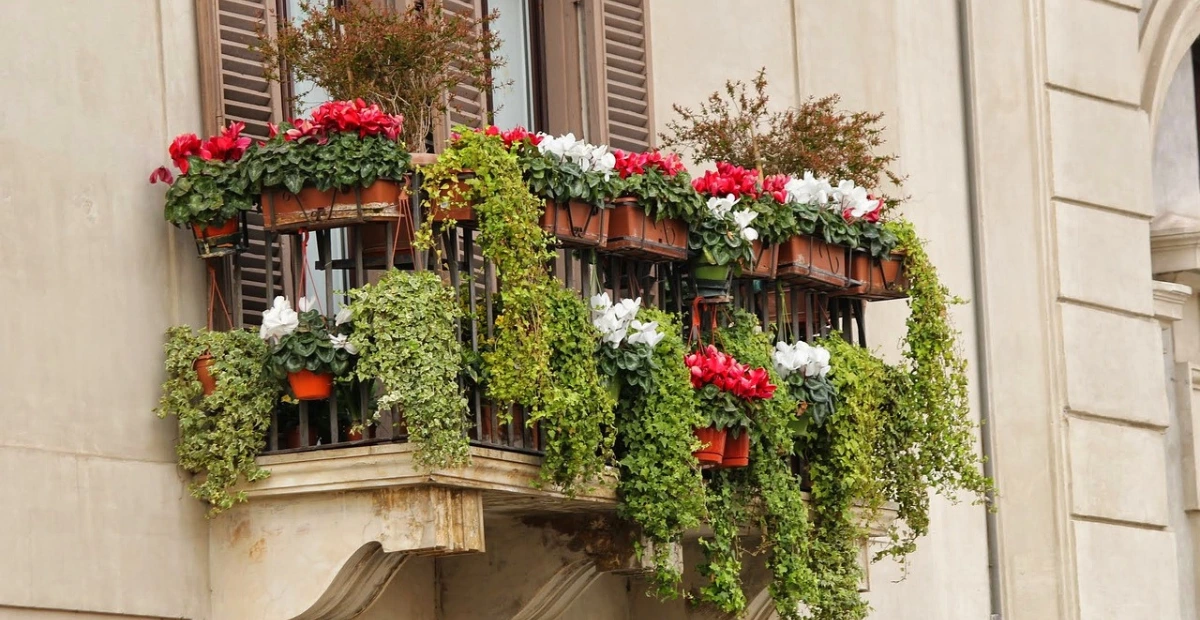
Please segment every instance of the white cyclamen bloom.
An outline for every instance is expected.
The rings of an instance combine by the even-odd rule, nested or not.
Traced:
[[[299,318],[297,312],[291,308],[290,304],[284,296],[277,296],[274,300],[272,307],[263,312],[263,320],[260,329],[260,338],[270,342],[277,342],[283,337],[293,332],[299,325]]]
[[[718,219],[725,219],[732,210],[733,206],[737,204],[740,198],[736,198],[731,194],[724,197],[710,197],[707,202],[707,207],[711,216]]]
[[[788,201],[802,204],[817,203],[823,205],[827,203],[833,190],[827,178],[816,178],[811,171],[806,171],[801,179],[793,177],[786,183],[784,188],[788,195]]]
[[[551,154],[561,158],[566,158],[569,151],[577,149],[578,142],[573,133],[569,133],[562,136],[550,136],[542,133],[542,139],[538,145],[539,151],[543,154]]]
[[[852,202],[844,207],[849,210],[849,215],[854,218],[861,218],[877,209],[879,205],[879,200],[867,197],[864,189],[861,196],[856,194],[851,197]]]
[[[628,336],[628,342],[632,345],[642,343],[646,344],[652,349],[666,336],[657,331],[658,323],[655,321],[644,323],[637,320],[633,320],[630,325],[634,332]]]
[[[615,305],[613,309],[617,317],[628,324],[636,315],[641,303],[641,298],[639,297],[633,300],[627,299],[622,300]]]
[[[861,195],[865,197],[866,191],[860,187],[851,180],[842,180],[833,190],[832,195],[834,206],[840,206],[848,204],[848,200],[852,202],[861,190]]]
[[[600,294],[595,295],[590,298],[589,303],[593,318],[603,314],[611,308],[612,304],[608,293],[605,292]]]
[[[315,296],[311,296],[300,299],[298,302],[297,307],[299,312],[305,312],[317,308],[317,301]]]
[[[748,210],[740,210],[732,214],[734,222],[738,225],[742,236],[747,242],[752,242],[758,239],[758,233],[756,229],[749,227],[749,224],[757,217],[758,213]]]
[[[615,155],[608,151],[608,146],[597,146],[592,148],[589,154],[592,169],[605,174],[606,178],[612,174],[615,168]]]
[[[358,350],[353,343],[348,340],[348,336],[340,334],[330,334],[329,338],[333,347],[336,349],[345,349],[350,355],[358,355]]]
[[[592,297],[590,301],[593,325],[602,334],[602,341],[615,348],[625,340],[628,330],[636,315],[641,303],[640,297],[635,300],[625,299],[613,305],[605,292]]]
[[[810,348],[810,358],[804,369],[804,373],[806,377],[825,377],[830,370],[830,354],[828,350],[822,347],[814,346]]]
[[[352,318],[352,313],[349,307],[343,307],[335,314],[335,325],[339,326],[349,322]]]
[[[773,362],[778,373],[785,378],[794,372],[806,366],[811,361],[811,347],[805,341],[798,341],[797,343],[791,344],[780,342],[776,344],[776,349],[773,353]]]

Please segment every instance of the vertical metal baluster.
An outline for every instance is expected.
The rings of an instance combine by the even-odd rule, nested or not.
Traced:
[[[394,407],[379,411],[379,420],[377,428],[377,437],[390,440],[396,436],[396,419]],[[385,222],[385,247],[384,270],[394,269],[395,247],[394,237],[396,229],[396,222]],[[372,389],[376,388],[373,384]]]
[[[575,290],[574,273],[575,271],[574,266],[575,258],[569,250],[564,253],[563,267],[564,283],[566,288],[571,289],[573,292]]]
[[[683,299],[682,280],[681,269],[676,265],[672,265],[670,270],[672,275],[672,279],[674,291],[675,313],[681,315],[683,312]]]
[[[463,230],[464,241],[463,254],[468,281],[467,282],[468,308],[470,315],[470,345],[473,353],[477,355],[479,351],[479,336],[477,312],[476,293],[477,276],[474,261],[474,249],[473,232],[469,230]],[[471,390],[471,396],[474,407],[475,429],[475,436],[478,441],[483,441],[482,407],[481,390],[479,385],[472,383]]]
[[[495,274],[493,265],[490,260],[484,258],[484,284],[486,331],[488,339],[493,337],[494,316],[493,315],[493,290]]]
[[[308,401],[301,401],[299,407],[299,425],[300,447],[309,447],[309,405]]]
[[[868,346],[865,331],[865,302],[861,300],[855,300],[851,302],[854,306],[855,312],[854,312],[857,325],[858,337],[858,345],[864,347]]]
[[[580,272],[581,283],[584,299],[587,300],[596,293],[592,288],[592,264],[595,260],[595,250],[585,250],[581,260],[582,260]]]
[[[274,298],[274,235],[269,232],[264,232],[264,254],[265,298],[267,304],[271,304]],[[271,420],[268,439],[268,444],[271,451],[279,450],[279,431],[278,404],[271,410]]]
[[[394,267],[395,249],[394,237],[396,228],[396,223],[390,221],[385,224],[385,254],[384,261],[385,269],[390,269]],[[413,249],[414,255],[416,250]]]
[[[811,342],[814,338],[814,305],[813,293],[805,291],[801,293],[793,289],[794,315],[798,318],[793,322],[797,334],[800,333],[799,329],[798,316],[795,312],[799,309],[799,304],[802,294],[805,311],[805,329],[803,337],[807,342]]]
[[[351,245],[354,249],[352,285],[356,288],[362,287],[367,279],[365,271],[362,242],[361,228],[353,226],[350,230],[351,240]],[[362,433],[364,438],[369,438],[369,431],[367,426],[369,399],[369,394],[374,388],[374,382],[368,381],[358,383],[359,413],[359,422],[363,427]]]
[[[303,262],[307,240],[304,234],[297,234],[295,248],[292,254],[292,270],[297,298],[307,297],[307,281],[305,277],[307,265]],[[300,446],[305,447],[310,446],[308,433],[309,425],[308,401],[300,401],[299,418]],[[299,285],[302,280],[306,283],[303,291]]]
[[[770,326],[769,306],[770,290],[764,283],[763,290],[756,296],[759,304],[760,320],[764,330]],[[775,332],[779,332],[777,328]]]
[[[410,197],[412,231],[420,230],[422,222],[422,206],[421,189],[423,182],[423,177],[419,167],[412,172],[412,189]],[[414,271],[422,271],[428,268],[426,251],[417,249],[414,243],[410,243],[410,248]]]
[[[332,316],[334,312],[333,264],[331,237],[333,232],[329,230],[317,231],[318,253],[318,262],[324,274],[325,285],[323,293],[325,310],[328,316]],[[339,443],[338,407],[336,387],[331,393],[329,400],[329,416],[330,444]]]

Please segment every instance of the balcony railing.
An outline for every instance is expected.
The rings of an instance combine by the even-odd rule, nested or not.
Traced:
[[[265,300],[281,295],[316,295],[325,314],[332,315],[346,300],[344,291],[373,281],[385,269],[437,270],[462,297],[469,313],[458,329],[463,345],[476,353],[493,334],[497,297],[503,285],[493,265],[480,252],[477,232],[468,224],[441,229],[436,241],[439,252],[413,250],[405,235],[396,235],[399,222],[382,224],[361,224],[308,232],[266,233],[265,264],[260,257],[254,265],[275,265],[282,246],[290,247],[290,264],[283,269],[283,290],[278,290],[273,277],[266,277]],[[403,411],[384,411],[374,420],[371,395],[375,385],[340,386],[328,401],[302,401],[297,404],[281,404],[273,414],[266,452],[282,453],[406,441],[407,435]],[[607,291],[614,300],[641,296],[644,304],[679,314],[685,326],[690,323],[691,299],[684,299],[686,265],[671,263],[657,263],[603,254],[592,249],[558,248],[553,264],[546,265],[564,286],[585,298]],[[837,331],[856,344],[866,344],[863,301],[834,295],[781,281],[735,280],[732,290],[732,306],[753,313],[776,334],[788,333],[809,341]],[[472,444],[508,451],[539,455],[543,444],[541,428],[526,424],[525,412],[515,407],[508,422],[483,388],[464,376],[459,380],[468,400],[468,434]],[[423,217],[419,175],[415,175],[412,194],[413,225],[418,228]]]

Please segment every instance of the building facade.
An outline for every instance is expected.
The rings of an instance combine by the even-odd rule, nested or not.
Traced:
[[[906,568],[885,562],[870,566],[867,597],[880,619],[1141,620],[1196,619],[1200,594],[1200,438],[1192,415],[1200,415],[1200,161],[1194,43],[1200,35],[1200,0],[579,0],[542,3],[530,55],[544,65],[550,94],[510,108],[561,132],[571,128],[615,145],[650,146],[677,104],[694,104],[731,78],[746,79],[766,66],[776,105],[836,92],[846,108],[885,112],[887,143],[907,179],[905,213],[920,229],[946,284],[969,301],[954,311],[972,373],[973,411],[985,422],[979,441],[1000,489],[996,511],[934,499],[932,530]],[[169,325],[204,323],[206,274],[194,257],[189,236],[163,223],[161,190],[145,183],[172,136],[240,119],[263,124],[278,112],[278,94],[237,80],[241,39],[268,4],[257,0],[111,0],[83,3],[8,0],[0,12],[0,206],[0,289],[11,313],[0,325],[0,522],[0,619],[122,618],[255,619],[675,619],[708,617],[703,609],[646,598],[631,550],[597,549],[597,526],[585,519],[532,517],[550,512],[589,515],[614,501],[605,489],[572,502],[528,489],[537,458],[480,449],[470,471],[430,476],[415,471],[402,445],[262,457],[273,476],[250,489],[250,502],[210,522],[174,462],[175,427],[152,416],[162,378],[162,334]],[[871,305],[872,343],[894,354],[906,313],[902,301]],[[758,566],[747,574],[752,618],[770,618]],[[633,40],[604,39],[603,19],[636,23]]]

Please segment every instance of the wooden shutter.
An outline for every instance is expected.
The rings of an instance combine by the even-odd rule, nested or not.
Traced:
[[[201,67],[201,90],[204,133],[210,136],[231,122],[245,122],[245,134],[257,139],[266,139],[268,135],[267,122],[280,122],[283,117],[283,102],[279,83],[268,80],[262,56],[249,48],[258,40],[259,27],[265,28],[268,34],[274,34],[279,13],[275,0],[196,0],[197,29]],[[271,268],[266,265],[266,237],[260,213],[249,213],[248,217],[249,249],[239,256],[237,264],[227,264],[232,300],[240,300],[241,322],[252,325],[258,324],[267,305],[266,293],[268,272],[274,280],[276,294],[285,294],[284,283],[285,248],[276,247]]]
[[[588,3],[587,17],[589,48],[589,115],[590,139],[594,142],[609,144],[613,147],[633,151],[643,151],[654,147],[648,9],[649,0],[596,0]]]
[[[472,127],[481,127],[487,124],[489,116],[489,94],[471,85],[460,84],[447,93],[447,114],[435,131],[434,147],[437,152],[441,150],[453,127],[460,124]],[[483,0],[442,0],[442,7],[445,11],[474,19],[481,19],[484,14]]]

